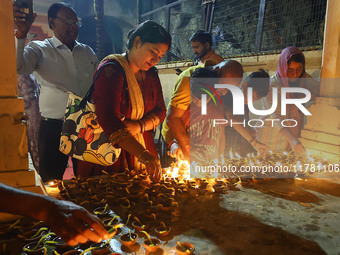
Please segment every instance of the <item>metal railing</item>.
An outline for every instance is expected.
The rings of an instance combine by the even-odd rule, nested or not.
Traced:
[[[178,0],[178,1],[145,13],[140,16],[140,21],[151,19],[166,27],[173,37],[173,43],[172,48],[166,57],[161,61],[176,61],[191,60],[194,56],[188,41],[192,33],[199,29],[211,30],[214,42],[213,47],[221,56],[226,57],[248,54],[257,54],[265,52],[276,52],[283,49],[288,46],[296,46],[302,48],[321,48],[323,43],[323,31],[327,0],[289,0],[285,1],[279,0],[217,0],[213,1],[191,0]],[[212,3],[214,8],[210,8],[208,12],[206,7]]]
[[[324,19],[325,17],[327,0],[296,0],[292,1],[270,0],[217,0],[213,22],[213,32],[217,25],[221,32],[217,39],[218,51],[224,56],[248,53],[259,53],[265,51],[270,51],[281,50],[288,46],[307,47],[322,47]]]
[[[188,41],[192,33],[199,29],[202,29],[204,25],[204,15],[201,4],[201,1],[197,0],[180,0],[144,13],[140,15],[140,22],[150,19],[158,23],[167,29],[173,37],[173,42],[170,50],[160,62],[191,60],[193,59],[194,55]]]

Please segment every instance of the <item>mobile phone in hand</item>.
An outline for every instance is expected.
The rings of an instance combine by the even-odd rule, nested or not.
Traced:
[[[33,0],[16,0],[16,6],[17,6],[23,9],[24,10],[22,11],[28,15],[27,18],[29,20],[33,20]]]

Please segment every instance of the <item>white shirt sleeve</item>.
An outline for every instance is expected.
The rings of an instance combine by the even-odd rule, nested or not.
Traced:
[[[40,63],[42,60],[42,53],[37,43],[32,42],[30,43],[25,47],[25,43],[26,39],[20,39],[16,38],[16,54],[17,70],[18,74],[30,74],[38,68]]]

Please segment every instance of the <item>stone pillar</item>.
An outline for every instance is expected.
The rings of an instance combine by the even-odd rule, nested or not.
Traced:
[[[1,34],[0,41],[1,56],[0,67],[0,181],[5,184],[36,192],[42,193],[41,187],[36,187],[35,175],[35,171],[29,170],[28,163],[28,155],[26,131],[26,127],[24,121],[24,103],[23,99],[19,99],[17,93],[17,79],[15,50],[14,29],[12,5],[12,0],[0,0],[0,30]],[[0,214],[0,220],[7,219],[8,215]]]
[[[312,115],[307,118],[307,123],[304,130],[302,132],[302,141],[306,148],[310,150],[312,154],[324,157],[336,162],[340,161],[340,88],[339,84],[340,80],[340,46],[339,42],[340,36],[340,22],[339,18],[340,6],[340,1],[336,0],[328,0],[325,24],[325,33],[323,49],[323,56],[321,73],[320,94],[315,103],[309,108]]]
[[[1,49],[2,61],[0,61],[0,73],[1,71],[0,80],[0,97],[17,97],[16,74],[16,62],[15,58],[14,35],[14,27],[12,15],[12,4],[10,0],[4,0],[0,2],[0,30],[2,35],[0,38],[0,45]]]

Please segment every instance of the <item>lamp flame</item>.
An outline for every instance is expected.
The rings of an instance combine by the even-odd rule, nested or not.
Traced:
[[[311,154],[309,150],[307,150],[307,157],[310,162],[314,162],[315,161],[313,157],[310,156]]]
[[[178,166],[180,167],[178,168],[182,168],[186,169],[190,168],[190,165],[188,161],[184,160],[184,161],[179,162]]]
[[[230,159],[233,159],[234,157],[232,151],[230,149],[229,154]]]

